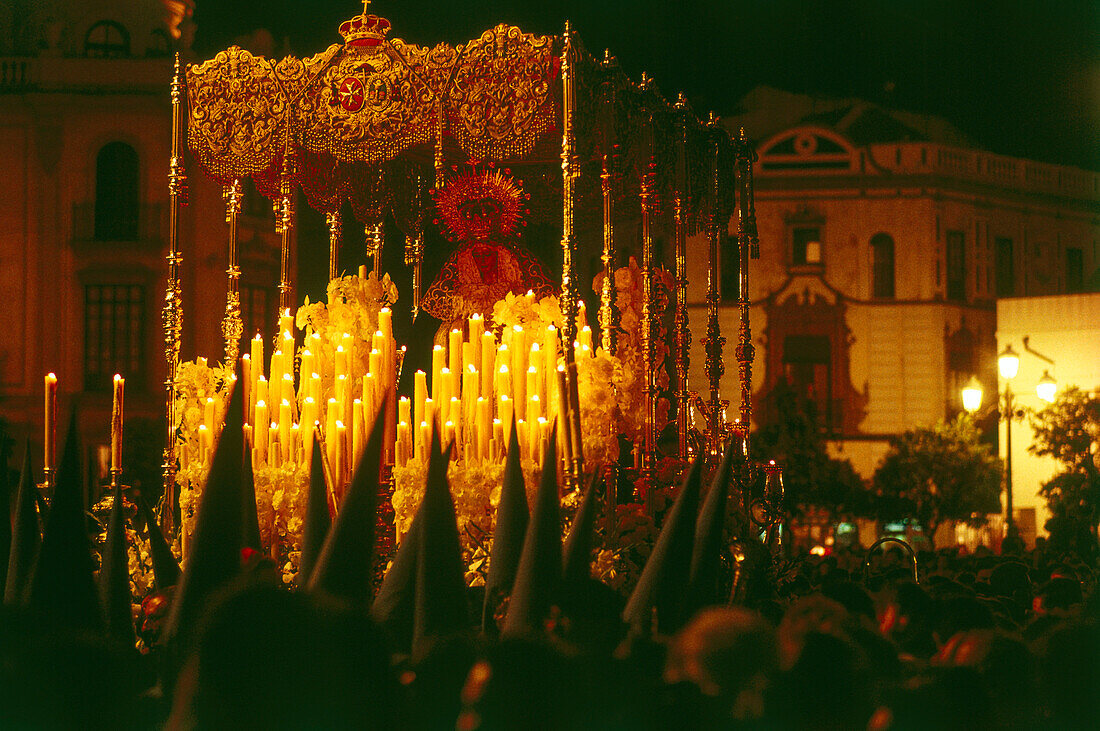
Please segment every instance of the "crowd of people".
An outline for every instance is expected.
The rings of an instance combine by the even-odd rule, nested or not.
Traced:
[[[195,642],[171,687],[157,686],[162,658],[111,645],[95,636],[40,628],[27,613],[6,606],[0,628],[0,724],[6,727],[131,728],[365,728],[482,729],[681,728],[904,729],[953,728],[1099,728],[1100,719],[1100,607],[1095,590],[1097,568],[1072,555],[1051,555],[1040,549],[1017,555],[934,553],[923,555],[919,585],[899,554],[888,553],[864,575],[860,553],[804,557],[783,591],[736,606],[705,607],[673,636],[630,634],[620,620],[624,599],[593,579],[564,589],[544,634],[501,640],[474,630],[437,638],[421,657],[391,654],[386,635],[365,612],[321,595],[290,592],[281,586],[272,567],[258,563],[210,602]],[[470,589],[470,608],[481,607],[478,591]]]

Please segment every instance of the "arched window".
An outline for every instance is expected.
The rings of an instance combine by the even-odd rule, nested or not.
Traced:
[[[139,190],[139,165],[137,152],[124,142],[107,143],[99,152],[96,159],[94,226],[94,236],[95,240],[120,241],[136,241],[138,236]]]
[[[99,58],[124,58],[130,56],[130,40],[128,32],[125,27],[114,21],[104,20],[96,23],[89,28],[85,38],[85,54],[90,57]]]
[[[872,237],[870,244],[872,256],[872,297],[891,299],[895,297],[895,248],[893,239],[887,234],[879,233]]]
[[[166,30],[162,28],[157,28],[152,31],[146,53],[147,57],[166,57],[170,55],[171,49],[171,42],[168,34]]]

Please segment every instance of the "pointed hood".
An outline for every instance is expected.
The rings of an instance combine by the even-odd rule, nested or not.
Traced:
[[[122,646],[133,647],[135,640],[135,634],[131,604],[130,581],[126,534],[126,522],[121,484],[116,484],[112,492],[113,501],[109,519],[106,544],[104,549],[99,577],[99,585],[105,617],[108,637]]]
[[[713,478],[696,523],[689,577],[690,610],[694,611],[717,600],[717,592],[727,496],[729,491],[730,476],[737,450],[731,441],[727,446],[721,463]]]
[[[136,494],[136,502],[146,524],[147,538],[150,545],[150,554],[152,561],[156,588],[161,591],[170,586],[175,586],[179,581],[181,571],[178,562],[173,554],[149,505],[141,494]]]
[[[421,537],[422,510],[418,510],[399,546],[371,607],[370,613],[373,620],[382,627],[396,653],[407,655],[411,652],[413,635],[418,565]]]
[[[556,430],[552,428],[546,453],[544,457],[542,474],[535,504],[526,535],[502,636],[512,637],[539,632],[555,598],[561,581],[562,559],[559,488],[557,478]]]
[[[420,512],[419,548],[417,562],[412,652],[414,658],[424,657],[436,639],[463,632],[468,628],[465,575],[454,505],[447,477],[450,449],[441,454],[437,429],[433,430],[430,462]]]
[[[563,580],[567,582],[579,581],[590,578],[591,567],[592,534],[598,502],[596,497],[598,487],[601,483],[602,469],[596,469],[593,474],[578,509],[565,544],[563,560]]]
[[[40,526],[37,509],[37,488],[34,481],[34,469],[29,442],[25,449],[23,467],[17,493],[5,587],[3,600],[6,605],[21,605],[26,601],[30,580],[41,542]]]
[[[53,498],[30,588],[29,601],[31,608],[47,621],[70,627],[97,631],[102,629],[103,619],[94,577],[95,566],[85,518],[84,489],[80,459],[79,436],[75,408],[72,413],[63,453],[57,475]]]
[[[231,394],[225,423],[217,444],[208,478],[201,496],[186,563],[169,617],[167,636],[187,644],[208,598],[238,574],[241,566],[242,530],[242,462],[244,447],[242,411],[242,390],[239,377]]]
[[[327,489],[323,468],[323,459],[319,440],[314,438],[311,460],[310,480],[299,572],[299,586],[307,586],[331,526],[331,517],[328,504]]]
[[[259,526],[254,474],[250,450],[247,445],[242,457],[242,483],[241,488],[242,496],[242,547],[251,548],[263,554],[264,549]]]
[[[370,600],[373,569],[375,528],[386,406],[375,420],[344,500],[324,543],[307,585],[310,592],[324,591],[359,606],[364,605]]]
[[[493,614],[502,598],[511,592],[520,560],[529,519],[529,511],[516,426],[513,418],[497,514],[485,591],[482,621],[482,630],[494,632]]]
[[[639,581],[629,599],[623,613],[624,620],[634,628],[649,628],[653,608],[657,609],[658,630],[665,635],[675,631],[683,619],[684,591],[691,561],[695,524],[697,517],[703,458],[698,457],[691,466],[679,494],[665,519],[661,532],[647,561]]]

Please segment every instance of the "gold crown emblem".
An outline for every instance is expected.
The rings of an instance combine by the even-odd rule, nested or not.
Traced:
[[[391,27],[390,22],[386,19],[367,12],[371,0],[365,0],[363,13],[341,24],[339,31],[345,40],[345,46],[352,50],[368,53],[375,53],[383,42]]]

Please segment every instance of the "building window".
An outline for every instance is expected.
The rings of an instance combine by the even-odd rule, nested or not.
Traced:
[[[792,264],[796,266],[817,265],[822,264],[822,248],[820,230],[820,226],[795,226],[792,231]]]
[[[783,349],[783,370],[787,383],[804,403],[811,405],[815,413],[818,425],[830,433],[834,426],[834,416],[832,407],[831,346],[828,336],[819,335],[791,335],[784,338]]]
[[[110,389],[113,376],[117,372],[139,384],[143,374],[145,293],[141,285],[98,284],[85,286],[85,338],[84,369],[85,391],[106,391]]]
[[[88,31],[85,38],[85,54],[90,57],[97,58],[124,58],[130,56],[130,42],[129,35],[125,27],[114,21],[105,20],[95,23]]]
[[[171,40],[166,30],[162,28],[157,28],[152,31],[148,47],[145,54],[150,57],[166,57],[170,55],[171,51]]]
[[[879,233],[872,237],[871,242],[873,284],[872,289],[873,297],[891,299],[895,297],[895,248],[893,239],[887,234]]]
[[[274,288],[240,284],[240,295],[241,313],[243,328],[242,339],[248,340],[258,333],[269,343],[274,337],[274,328],[277,322],[276,312],[277,292]],[[240,352],[248,352],[246,348]]]
[[[1068,248],[1065,250],[1066,272],[1066,288],[1067,292],[1080,292],[1084,290],[1084,270],[1083,249],[1079,248]]]
[[[995,264],[996,270],[995,274],[996,296],[1001,297],[1012,296],[1015,292],[1013,242],[1011,238],[1003,237],[997,237],[994,242],[995,250]]]
[[[136,241],[138,236],[139,190],[139,167],[138,156],[134,148],[122,142],[115,141],[106,145],[97,153],[96,164],[94,225],[94,239],[102,241]]]
[[[946,239],[947,300],[962,302],[966,302],[965,253],[965,234],[960,231],[947,231]]]

